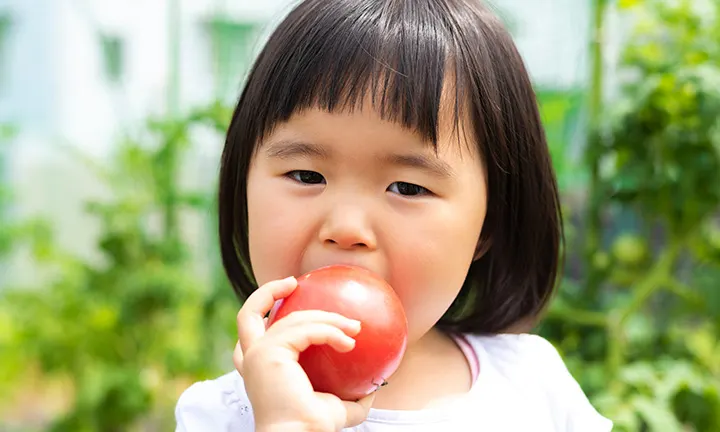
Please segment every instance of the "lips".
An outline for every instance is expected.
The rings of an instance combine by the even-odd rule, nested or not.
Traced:
[[[378,271],[377,266],[372,266],[362,262],[353,260],[324,260],[319,262],[305,268],[303,274],[320,268],[335,265],[344,265],[349,266],[358,267],[373,273],[387,280],[385,272]]]

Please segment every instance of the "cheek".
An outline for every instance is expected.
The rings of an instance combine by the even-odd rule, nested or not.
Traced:
[[[393,245],[392,270],[394,284],[406,310],[410,327],[411,339],[419,337],[436,324],[455,299],[461,288],[474,255],[481,228],[484,212],[479,215],[476,209],[472,209],[472,214],[455,206],[437,214],[430,220],[425,219],[422,223],[411,224],[405,223],[402,238],[397,237]]]
[[[294,200],[282,197],[282,187],[278,187],[279,179],[258,178],[250,174],[247,193],[248,205],[249,249],[253,272],[259,285],[295,274],[302,254],[302,248],[305,243],[301,236],[305,231],[301,227],[305,226],[309,217],[308,212],[303,210]]]

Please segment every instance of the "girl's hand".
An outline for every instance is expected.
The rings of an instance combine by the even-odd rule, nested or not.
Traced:
[[[311,345],[328,345],[340,352],[347,352],[353,349],[355,342],[352,338],[360,331],[360,323],[337,314],[323,311],[298,311],[290,314],[266,329],[265,316],[277,300],[287,297],[297,286],[296,278],[290,278],[269,282],[256,290],[246,301],[237,316],[239,341],[234,353],[234,364],[244,380],[247,393],[253,408],[257,431],[302,431],[335,432],[361,423],[367,416],[374,396],[369,396],[357,402],[342,401],[334,395],[315,392],[306,374],[298,362],[299,354]]]

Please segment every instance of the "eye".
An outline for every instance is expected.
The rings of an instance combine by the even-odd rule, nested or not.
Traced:
[[[429,190],[421,186],[415,184],[404,182],[395,182],[388,187],[388,191],[404,196],[416,196],[427,195],[431,193]]]
[[[317,172],[304,170],[296,170],[287,173],[286,176],[295,181],[299,183],[312,185],[319,184],[324,184],[325,180],[323,176]]]

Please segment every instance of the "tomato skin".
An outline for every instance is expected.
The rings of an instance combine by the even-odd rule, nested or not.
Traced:
[[[407,320],[401,302],[393,290],[382,278],[363,268],[345,265],[334,265],[317,269],[297,278],[298,285],[291,295],[277,302],[269,314],[268,326],[297,310],[321,310],[338,313],[344,316],[361,322],[361,330],[354,338],[356,342],[354,349],[346,353],[340,353],[326,345],[310,347],[299,355],[299,361],[311,382],[315,391],[334,394],[343,400],[354,401],[370,394],[386,383],[388,379],[398,368],[407,347]]]

